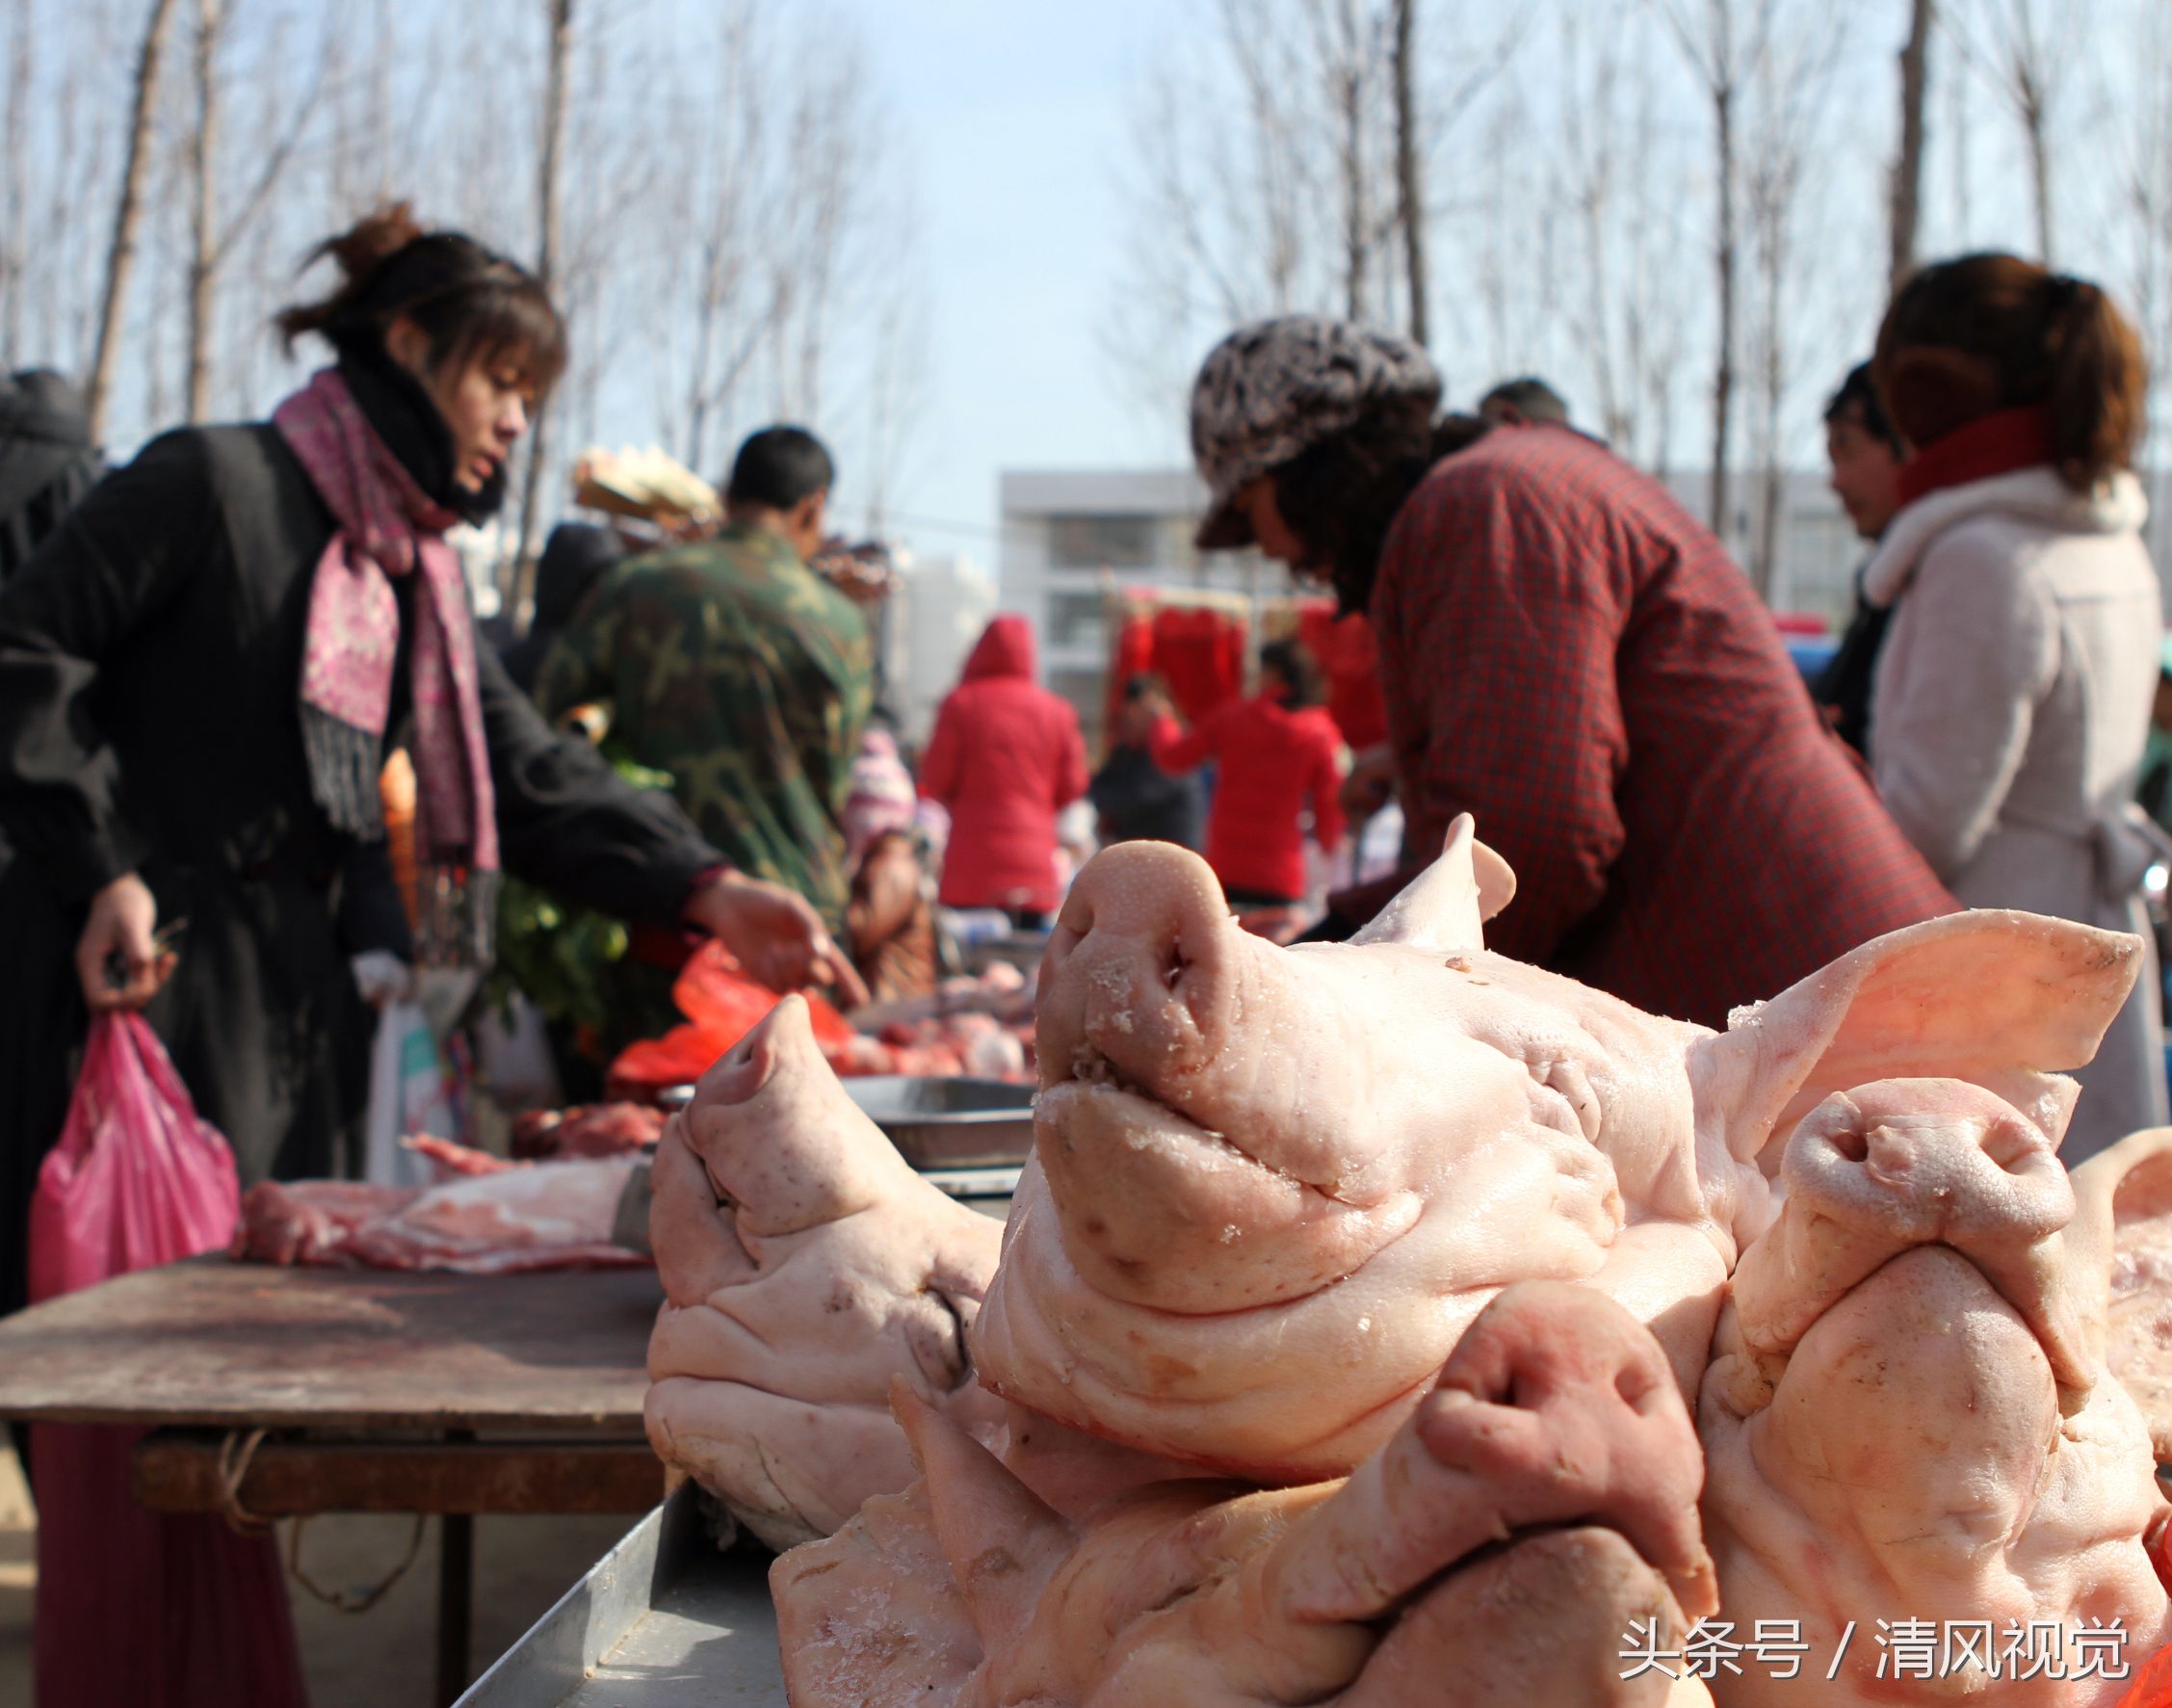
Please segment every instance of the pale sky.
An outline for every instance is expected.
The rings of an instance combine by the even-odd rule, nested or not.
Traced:
[[[1107,368],[1099,347],[1126,227],[1119,178],[1126,152],[1129,94],[1141,60],[1169,38],[1169,8],[1147,0],[1098,0],[1091,6],[995,0],[850,0],[875,71],[908,141],[918,182],[929,304],[928,417],[906,459],[894,501],[898,532],[921,553],[961,552],[994,568],[997,474],[1004,467],[1165,465],[1185,456],[1183,421],[1174,414],[1159,436]],[[922,520],[967,525],[964,531],[922,526]]]

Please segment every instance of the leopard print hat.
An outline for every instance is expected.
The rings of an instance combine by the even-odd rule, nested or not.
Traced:
[[[1191,392],[1191,432],[1195,462],[1211,499],[1195,539],[1201,550],[1231,549],[1253,542],[1252,525],[1232,500],[1248,482],[1294,458],[1319,439],[1352,424],[1371,405],[1389,398],[1421,397],[1437,406],[1442,379],[1424,350],[1404,339],[1327,317],[1295,314],[1255,323],[1227,335],[1205,358]]]

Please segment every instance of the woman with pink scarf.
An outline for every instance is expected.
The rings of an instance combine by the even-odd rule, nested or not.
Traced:
[[[556,738],[478,638],[448,528],[498,509],[512,450],[564,361],[564,328],[539,281],[462,234],[421,230],[401,206],[325,245],[342,276],[330,296],[281,316],[285,338],[321,337],[335,358],[262,423],[170,432],[103,482],[0,594],[0,824],[19,853],[0,918],[13,1000],[0,1004],[0,1313],[20,1302],[25,1208],[42,1151],[59,1134],[88,1008],[144,1008],[201,1110],[233,1143],[243,1181],[336,1172],[365,1105],[369,1028],[349,962],[361,950],[391,946],[436,964],[485,962],[500,870],[628,920],[716,935],[757,976],[780,988],[829,982],[857,998],[858,979],[798,897],[730,872],[666,795],[628,788],[589,749]],[[410,945],[386,883],[355,880],[383,858],[380,761],[397,743],[414,759],[421,923]],[[176,954],[160,929],[187,924]]]

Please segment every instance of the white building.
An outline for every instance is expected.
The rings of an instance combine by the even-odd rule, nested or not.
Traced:
[[[956,684],[966,656],[998,604],[996,582],[983,567],[963,557],[920,558],[901,550],[893,558],[899,574],[899,589],[882,608],[880,642],[884,705],[899,719],[903,740],[915,746],[928,741],[940,701]]]
[[[1821,471],[1789,471],[1784,477],[1781,522],[1769,603],[1775,611],[1821,617],[1837,636],[1852,612],[1854,573],[1871,549],[1856,533]],[[1736,469],[1730,476],[1730,510],[1734,512],[1723,538],[1740,564],[1751,563],[1763,498],[1763,475],[1756,469]],[[1710,475],[1702,470],[1670,475],[1664,484],[1699,521],[1708,520]]]
[[[1013,471],[1000,476],[1002,544],[999,573],[1002,609],[1031,618],[1040,644],[1043,683],[1077,706],[1090,745],[1098,740],[1110,643],[1110,596],[1123,588],[1213,589],[1260,599],[1291,590],[1287,571],[1253,552],[1201,554],[1191,541],[1206,501],[1205,489],[1191,469],[1083,471]]]

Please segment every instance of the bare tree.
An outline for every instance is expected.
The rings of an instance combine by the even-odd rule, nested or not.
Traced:
[[[1633,388],[1623,381],[1619,340],[1614,336],[1621,285],[1612,263],[1611,242],[1621,150],[1616,91],[1623,73],[1624,12],[1614,7],[1600,14],[1563,13],[1560,16],[1558,64],[1567,92],[1563,104],[1560,146],[1555,163],[1556,192],[1567,210],[1581,246],[1577,269],[1583,289],[1568,308],[1567,323],[1595,384],[1600,431],[1611,443],[1623,444],[1634,431]],[[1638,161],[1638,175],[1654,171],[1654,162]]]
[[[1311,0],[1309,21],[1321,76],[1325,85],[1343,246],[1341,259],[1344,314],[1351,321],[1369,320],[1373,303],[1369,272],[1379,235],[1372,205],[1374,176],[1372,116],[1377,111],[1374,85],[1381,68],[1380,35],[1369,0],[1361,10],[1359,0]]]
[[[687,250],[694,262],[691,307],[693,345],[684,364],[686,424],[683,455],[692,468],[706,469],[712,422],[742,385],[784,307],[785,282],[773,263],[763,225],[775,205],[759,181],[769,168],[772,81],[759,62],[760,39],[753,5],[743,3],[722,13],[718,50],[711,56],[716,77],[713,96],[702,105],[707,121],[698,157],[706,170],[694,173],[691,200],[698,221]]]
[[[1164,420],[1203,338],[1237,322],[1303,309],[1430,331],[1426,243],[1441,213],[1425,199],[1429,157],[1508,63],[1529,29],[1529,8],[1495,29],[1430,27],[1456,49],[1430,52],[1413,0],[1217,0],[1210,53],[1174,56],[1142,84],[1133,125],[1131,264],[1112,308],[1108,344],[1143,402]]]
[[[189,421],[203,422],[209,415],[211,343],[218,250],[217,174],[220,83],[216,62],[222,13],[222,0],[198,0],[194,58],[197,101],[197,120],[193,141],[193,244],[189,281],[186,403]]]
[[[1813,16],[1794,15],[1795,28],[1769,39],[1748,89],[1755,98],[1747,119],[1744,187],[1758,286],[1756,328],[1758,418],[1754,440],[1761,478],[1757,532],[1748,563],[1753,585],[1769,600],[1776,591],[1782,529],[1786,514],[1786,448],[1783,414],[1792,377],[1791,356],[1799,333],[1793,297],[1803,269],[1796,243],[1806,178],[1819,154],[1819,130],[1852,10],[1849,0],[1818,0]]]
[[[1716,348],[1713,386],[1712,472],[1709,514],[1712,527],[1724,539],[1730,534],[1729,481],[1739,306],[1738,275],[1740,259],[1736,133],[1740,93],[1765,56],[1776,0],[1660,0],[1661,11],[1711,103],[1714,123],[1715,213],[1713,245],[1716,290]]]
[[[1416,96],[1415,46],[1417,0],[1396,0],[1394,11],[1393,76],[1396,120],[1397,219],[1404,252],[1409,335],[1422,348],[1427,343],[1426,216]]]
[[[1935,0],[1910,0],[1910,32],[1899,57],[1900,126],[1898,151],[1891,176],[1890,287],[1896,291],[1915,267],[1921,216],[1922,184],[1925,145],[1925,109],[1929,79],[1929,48],[1935,18]]]
[[[1693,248],[1687,240],[1679,199],[1670,193],[1664,168],[1672,143],[1671,98],[1647,54],[1631,63],[1631,86],[1626,92],[1627,158],[1659,168],[1631,172],[1628,197],[1621,214],[1623,267],[1619,293],[1625,394],[1635,409],[1620,444],[1629,455],[1663,478],[1673,464],[1679,373],[1686,356],[1695,295],[1688,276]]]
[[[262,123],[256,142],[257,174],[222,224],[220,212],[220,141],[224,92],[220,48],[230,22],[226,0],[196,0],[197,13],[193,60],[197,112],[190,147],[192,227],[188,281],[185,406],[191,423],[209,419],[216,360],[217,296],[223,264],[262,212],[308,127],[333,60],[329,45],[310,83],[296,92],[293,115],[282,122],[276,81],[268,80],[257,95]],[[271,58],[276,61],[280,33],[273,31]]]
[[[2162,420],[2162,401],[2172,394],[2172,363],[2164,358],[2172,350],[2172,40],[2161,28],[2151,28],[2157,20],[2151,0],[2136,0],[2134,40],[2140,77],[2139,97],[2130,109],[2123,189],[2134,309],[2146,345],[2159,357],[2151,365],[2151,380],[2159,407],[2147,411],[2152,422]],[[2160,446],[2162,440],[2153,429],[2150,438]],[[2153,506],[2153,529],[2160,512]]]
[[[0,366],[18,366],[23,346],[28,273],[26,250],[30,235],[27,141],[35,38],[34,0],[13,0],[9,10],[8,69],[4,121],[0,121],[0,154],[5,156],[5,191],[0,197]]]
[[[92,440],[101,440],[118,360],[128,281],[134,264],[144,185],[149,167],[149,148],[164,41],[176,0],[152,0],[144,30],[133,87],[129,136],[120,192],[117,203],[96,342],[88,390],[88,414]]]
[[[2038,255],[2047,266],[2054,264],[2055,150],[2066,91],[2079,42],[2087,39],[2091,24],[2085,0],[2061,0],[2047,9],[2040,0],[1978,0],[1971,12],[1955,15],[1949,32],[1964,61],[1989,82],[2008,107],[2020,131],[2028,162]]]
[[[561,170],[565,131],[573,35],[573,0],[547,0],[549,24],[548,69],[541,125],[537,189],[538,242],[536,277],[547,290],[554,280],[561,244]],[[528,464],[514,551],[513,610],[515,624],[524,630],[534,587],[536,517],[543,485],[549,473],[551,409],[547,402],[540,406],[531,430]]]

